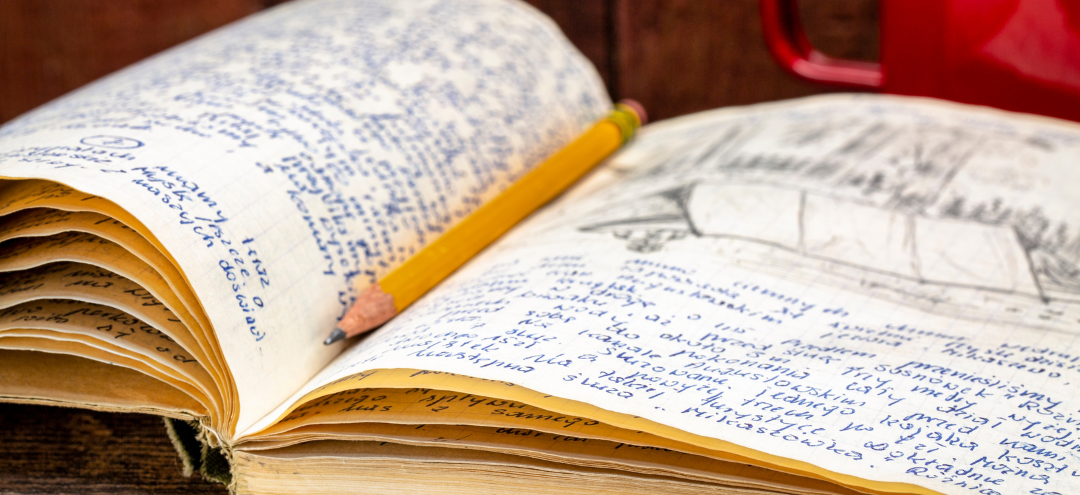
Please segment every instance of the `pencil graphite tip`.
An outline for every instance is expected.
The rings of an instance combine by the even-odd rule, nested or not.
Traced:
[[[375,283],[364,290],[357,298],[353,305],[337,323],[335,330],[325,341],[327,345],[342,339],[356,336],[371,330],[390,320],[397,312],[392,295],[383,292],[379,283]]]
[[[324,345],[330,345],[346,338],[347,336],[345,332],[340,328],[335,328],[330,334],[324,341]]]

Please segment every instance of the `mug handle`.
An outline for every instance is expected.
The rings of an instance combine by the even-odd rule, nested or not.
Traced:
[[[877,63],[845,60],[828,57],[815,49],[803,31],[797,12],[796,0],[760,0],[760,11],[766,45],[774,57],[783,68],[794,75],[812,81],[863,89],[880,89],[884,81],[881,65]]]

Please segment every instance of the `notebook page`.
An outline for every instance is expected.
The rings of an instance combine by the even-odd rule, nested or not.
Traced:
[[[908,484],[900,491],[924,493],[1074,493],[1080,490],[1080,403],[1075,394],[1080,358],[1080,200],[1075,193],[1080,180],[1080,128],[1073,124],[918,99],[839,95],[707,113],[650,126],[591,180],[525,224],[390,324],[338,358],[309,387],[329,384],[369,369],[407,368],[459,374],[489,380],[517,401],[506,381],[539,392],[537,407],[584,416],[576,401],[618,412],[591,418],[648,432],[663,424],[669,437],[703,446],[702,437],[731,442],[737,454],[882,490],[888,487],[851,478]]]
[[[0,176],[50,179],[115,202],[146,224],[179,263],[210,319],[240,396],[239,428],[245,427],[288,397],[342,348],[320,343],[357,293],[602,117],[612,106],[595,71],[546,18],[522,3],[489,0],[400,2],[327,0],[292,2],[227,27],[106,78],[24,116],[0,129]]]

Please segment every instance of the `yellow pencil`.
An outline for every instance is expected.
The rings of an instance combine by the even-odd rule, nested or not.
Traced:
[[[645,113],[640,104],[630,99],[617,104],[611,115],[599,122],[573,142],[527,174],[487,204],[478,209],[396,269],[365,290],[323,343],[329,345],[346,338],[366,332],[384,323],[406,308],[507,231],[537,209],[552,200],[631,138],[638,127],[643,124]]]

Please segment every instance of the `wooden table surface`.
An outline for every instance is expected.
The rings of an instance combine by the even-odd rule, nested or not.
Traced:
[[[179,459],[166,435],[162,419],[157,416],[98,412],[55,407],[13,404],[0,404],[0,493],[92,493],[223,494],[228,492],[224,486],[207,482],[196,476],[189,478],[183,476]]]
[[[723,106],[755,103],[833,91],[789,76],[774,63],[762,41],[756,0],[527,0],[552,17],[597,68],[614,99],[635,98],[642,102],[655,120]],[[277,0],[71,0],[47,3],[38,0],[0,0],[0,123],[104,75],[209,30],[281,2]],[[160,418],[144,415],[105,413],[52,407],[0,404],[0,493],[226,493],[225,487],[184,476]],[[802,0],[803,23],[813,44],[829,55],[872,61],[878,56],[876,0]]]

